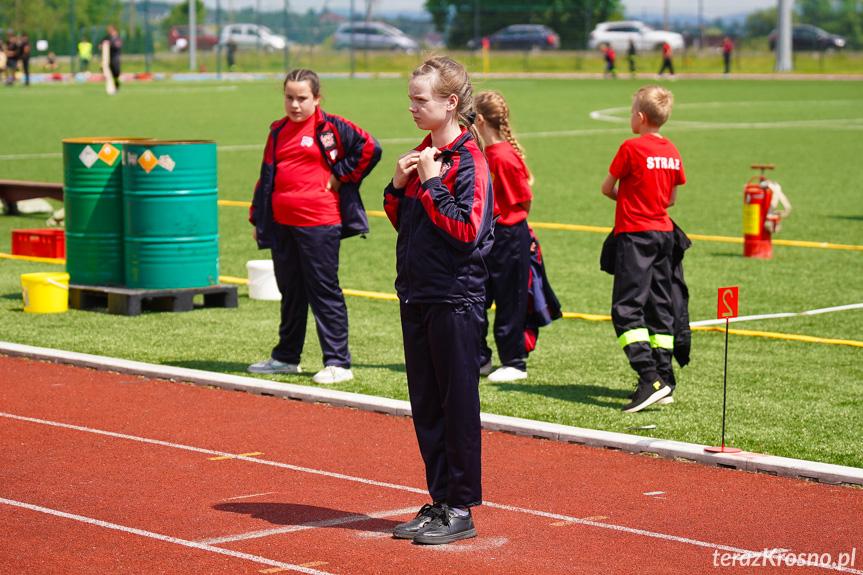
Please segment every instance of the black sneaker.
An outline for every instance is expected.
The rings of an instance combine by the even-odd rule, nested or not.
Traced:
[[[442,505],[438,503],[432,504],[425,504],[419,511],[414,519],[408,522],[399,525],[394,528],[393,533],[394,537],[404,539],[414,539],[418,531],[443,513]]]
[[[621,411],[629,413],[636,412],[653,404],[671,393],[671,388],[660,379],[651,382],[641,379],[639,379],[637,388],[631,403],[623,407]]]
[[[476,537],[477,533],[470,513],[464,516],[459,515],[447,505],[443,505],[442,513],[421,529],[414,538],[415,543],[434,545],[451,543],[460,540]]]

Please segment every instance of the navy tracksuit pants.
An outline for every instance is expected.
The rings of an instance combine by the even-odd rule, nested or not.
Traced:
[[[483,319],[483,338],[481,344],[481,365],[491,360],[492,351],[485,341],[489,323],[487,311],[494,300],[496,307],[493,333],[501,364],[526,372],[526,359],[528,355],[525,343],[525,326],[528,302],[528,291],[530,275],[530,248],[532,240],[526,219],[511,226],[496,224],[494,243],[488,256],[485,260],[489,275],[486,285],[486,308]]]
[[[352,365],[348,344],[348,316],[343,294],[338,281],[339,253],[342,225],[302,227],[274,223],[275,247],[272,251],[275,277],[282,296],[279,342],[272,352],[272,357],[279,361],[299,365],[304,344],[308,311],[309,306],[314,316],[324,364],[348,368]]]
[[[480,345],[483,307],[481,303],[402,303],[400,308],[405,354],[405,362],[413,420],[419,447],[425,465],[428,490],[433,501],[447,504],[452,507],[469,507],[481,504],[481,429],[479,391]]]
[[[671,362],[674,345],[674,321],[672,297],[672,264],[673,232],[647,231],[619,233],[616,237],[617,245],[612,303],[612,321],[619,341],[632,367],[642,379],[654,382],[657,376],[674,389],[675,381]]]

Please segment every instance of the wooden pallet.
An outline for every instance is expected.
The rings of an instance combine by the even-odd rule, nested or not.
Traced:
[[[108,313],[130,316],[138,316],[144,311],[163,311],[176,312],[191,311],[195,308],[194,297],[203,293],[203,307],[215,307],[234,308],[238,307],[237,286],[220,284],[219,285],[197,288],[171,289],[131,289],[120,287],[71,284],[69,288],[69,306],[74,309],[96,311],[103,311],[107,308]]]

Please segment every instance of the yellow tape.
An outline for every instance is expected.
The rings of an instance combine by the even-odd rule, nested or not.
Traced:
[[[814,343],[819,343],[839,345],[845,345],[857,347],[863,347],[863,342],[852,340],[843,340],[793,334],[788,334],[748,330],[730,329],[727,332],[730,334],[754,337],[760,337]],[[700,326],[690,328],[694,331],[708,331],[725,332],[725,327],[709,326]]]
[[[774,238],[772,242],[777,245],[796,247],[804,247],[828,249],[863,251],[863,246],[836,244],[821,242],[790,240],[779,240]],[[556,223],[531,222],[532,228],[545,229],[592,232],[608,234],[612,227]],[[689,238],[693,240],[732,243],[743,243],[743,238],[692,234],[687,234]],[[250,207],[251,203],[228,200],[219,200],[217,204],[227,206]],[[387,217],[385,211],[373,210],[367,210],[367,215],[375,217]],[[746,228],[746,216],[744,216],[744,228]],[[758,208],[757,204],[750,206]],[[758,235],[758,231],[751,235]]]

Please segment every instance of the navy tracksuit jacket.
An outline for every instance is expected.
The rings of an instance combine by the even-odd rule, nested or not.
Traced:
[[[348,344],[348,317],[343,294],[338,282],[339,247],[341,238],[369,232],[368,221],[359,192],[359,185],[380,160],[382,147],[373,137],[343,118],[328,115],[318,107],[315,119],[316,141],[334,176],[342,183],[339,189],[341,224],[333,226],[291,226],[275,223],[272,202],[279,133],[290,119],[284,118],[272,124],[250,212],[250,221],[255,225],[259,249],[271,248],[277,284],[282,295],[279,342],[271,353],[275,360],[298,365],[304,344],[308,307],[312,309],[325,364],[348,368],[352,365]]]
[[[399,296],[407,376],[415,431],[425,465],[428,488],[433,501],[456,507],[468,507],[481,504],[481,426],[478,388],[485,284],[488,275],[484,261],[493,240],[493,194],[491,178],[484,156],[468,131],[463,129],[461,136],[441,152],[442,162],[441,175],[421,184],[415,174],[404,189],[395,189],[391,183],[385,190],[384,209],[398,233],[396,290]],[[416,150],[431,146],[428,136]]]

